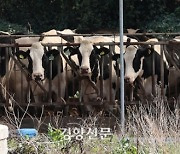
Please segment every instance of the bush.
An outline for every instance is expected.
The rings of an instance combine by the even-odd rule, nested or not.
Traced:
[[[11,33],[26,32],[27,32],[27,28],[21,25],[16,24],[12,23],[2,20],[0,20],[0,31],[3,31]]]
[[[116,146],[112,153],[115,154],[137,154],[138,153],[137,148],[131,141],[130,143],[130,140],[126,138],[122,138],[119,143],[117,147]]]
[[[180,16],[180,7],[179,7],[173,12],[175,13],[170,13],[170,14],[167,12],[159,16],[155,17],[153,21],[149,24],[146,25],[146,27],[147,31],[152,32],[179,32],[180,30],[180,18],[176,18]]]

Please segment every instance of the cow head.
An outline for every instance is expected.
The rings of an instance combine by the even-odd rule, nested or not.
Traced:
[[[147,47],[148,48],[137,48],[137,46],[135,46],[131,45],[127,47],[124,54],[124,58],[125,72],[125,81],[128,83],[132,84],[139,75],[140,77],[143,73],[143,62],[144,58],[150,56],[153,50],[152,49]]]
[[[59,51],[55,49],[47,51],[45,49],[41,44],[40,42],[35,42],[37,43],[33,43],[30,49],[25,52],[20,50],[16,52],[16,56],[20,59],[24,59],[28,58],[29,62],[28,67],[29,72],[31,73],[33,81],[34,80],[43,80],[47,77],[48,79],[50,76],[49,74],[50,66],[49,64],[51,60],[52,62],[53,68],[52,70],[53,74],[56,73],[57,75],[57,67],[55,69],[54,66],[57,66],[54,63],[56,63],[56,57],[59,57]],[[54,77],[53,75],[52,78]]]
[[[77,54],[78,55],[79,65],[79,69],[80,75],[85,76],[90,76],[91,74],[91,79],[97,77],[98,73],[98,63],[101,55],[102,56],[103,56],[109,53],[109,49],[108,49],[104,47],[98,48],[89,41],[85,40],[83,40],[80,45],[80,46],[75,48],[71,47],[68,47],[64,49],[65,52],[69,51],[70,52],[69,57],[71,59],[70,57],[73,55]]]

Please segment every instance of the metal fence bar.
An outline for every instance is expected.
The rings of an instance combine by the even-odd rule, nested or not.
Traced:
[[[130,44],[131,45],[165,45],[169,44],[169,41],[160,41],[156,42],[123,42],[124,45]],[[49,46],[47,47],[56,46],[78,46],[81,44],[79,43],[45,43],[41,45],[45,46]],[[0,47],[15,47],[19,46],[20,47],[29,47],[32,45],[30,44],[8,44],[0,43]],[[119,47],[120,42],[106,42],[102,43],[103,42],[99,43],[95,43],[95,45],[99,46],[112,45],[118,45]],[[180,44],[180,42],[175,42],[175,44]]]
[[[5,38],[9,37],[13,38],[26,37],[39,37],[44,36],[48,37],[61,36],[59,37],[66,36],[114,36],[112,35],[117,36],[119,36],[119,32],[115,33],[110,33],[102,34],[98,33],[86,34],[63,34],[59,33],[56,35],[46,35],[42,34],[38,35],[37,34],[23,35],[18,35],[14,34],[8,35],[0,35],[0,37],[4,37]],[[149,33],[143,32],[145,33],[124,33],[124,35],[135,36],[150,36],[154,35],[155,36],[160,35],[171,36],[180,35],[180,33],[179,32],[169,33]]]
[[[152,92],[153,96],[156,96],[156,89],[155,84],[156,86],[155,79],[155,58],[154,51],[153,49],[152,55],[151,59],[152,57],[152,65],[151,63],[152,67]],[[151,47],[154,49],[154,46]]]
[[[61,67],[62,67],[61,63],[62,62],[58,63],[58,97],[61,98],[62,97],[61,94],[61,87],[60,89],[61,81]],[[58,48],[59,53],[60,51],[60,57],[61,55],[61,54],[63,50],[63,46],[59,47]],[[58,62],[60,59],[60,58],[59,56]]]
[[[109,62],[110,62],[109,67],[110,68],[109,71],[109,79],[110,77],[109,82],[109,89],[110,97],[108,101],[112,102],[112,54],[115,48],[115,46],[114,45],[110,45],[109,48],[110,49],[109,58],[110,59]],[[116,84],[116,86],[117,86],[117,85]],[[112,104],[111,103],[111,105],[112,105]]]
[[[4,89],[5,93],[5,97],[6,101],[5,102],[7,103],[5,104],[7,108],[10,104],[9,103],[10,97],[8,91],[9,93],[9,80],[10,74],[8,73],[8,75],[7,75],[5,80],[6,82],[5,81],[6,86],[5,84],[5,91]],[[5,58],[4,56],[5,60],[5,69],[7,73],[8,71],[9,73],[9,66],[8,62],[9,56],[9,49],[7,46],[5,49]]]
[[[120,97],[121,101],[121,105],[120,103],[121,109],[120,111],[121,115],[120,119],[121,121],[121,125],[122,133],[124,136],[125,124],[125,111],[124,104],[125,106],[124,99],[124,67],[123,52],[123,0],[119,0],[119,22],[120,38],[120,44],[119,42],[120,48],[120,66],[121,64],[120,78],[121,82],[120,83],[120,89],[121,89],[120,93],[121,99]]]
[[[164,92],[163,88],[164,82],[163,73],[164,75],[163,59],[163,51],[162,51],[165,45],[166,45],[170,42],[166,41],[162,41],[158,42],[147,42],[149,43],[143,42],[130,42],[129,44],[135,45],[137,44],[141,45],[145,44],[149,44],[153,46],[154,45],[161,45],[161,74],[162,90],[162,94],[164,97]],[[63,48],[63,45],[68,46],[74,45],[72,46],[80,45],[76,43],[65,43],[63,44],[43,44],[48,46],[49,46],[49,47],[57,45],[61,48]],[[119,45],[119,42],[114,43],[112,42],[107,43],[109,42],[105,43],[98,43],[96,44],[103,45],[109,45],[110,52],[112,49],[113,51],[113,46],[115,45]],[[8,44],[4,44],[0,44],[0,46],[2,45],[2,47],[8,47],[8,49],[11,47],[15,47],[19,44],[9,44],[11,46],[8,46]],[[24,70],[24,69],[21,64],[20,68],[18,64],[17,65],[20,69],[21,67],[21,71],[23,74]],[[30,44],[25,44],[23,45],[18,45],[21,46],[30,46]],[[112,86],[110,81],[110,92],[112,87]],[[63,53],[63,49],[60,50],[62,50],[61,52]],[[23,85],[23,81],[22,80],[22,84],[21,86]],[[112,99],[112,97],[110,100],[111,103]],[[74,71],[76,72],[75,68]],[[123,43],[126,44],[126,42]],[[112,79],[109,80],[112,81]],[[153,66],[154,68],[154,63]],[[112,73],[111,71],[110,73]],[[154,83],[153,85],[155,85]],[[73,69],[73,66],[72,67]],[[50,90],[49,91],[50,93]]]
[[[161,62],[160,64],[161,68],[161,97],[164,98],[165,97],[164,88],[164,62],[163,58],[164,56],[163,47],[162,46],[164,45],[161,45],[160,48]]]

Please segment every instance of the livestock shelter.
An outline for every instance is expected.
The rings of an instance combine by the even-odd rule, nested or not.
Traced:
[[[0,44],[0,48],[4,48],[6,52],[5,56],[1,56],[0,61],[1,69],[5,69],[6,75],[1,77],[1,101],[0,103],[2,114],[9,112],[6,108],[9,104],[15,112],[22,113],[26,112],[30,115],[41,115],[43,110],[43,115],[47,115],[56,113],[62,110],[63,116],[76,117],[80,117],[87,116],[84,106],[89,105],[93,106],[93,113],[103,112],[102,116],[118,116],[120,112],[120,90],[116,91],[115,101],[112,100],[112,69],[109,69],[109,87],[110,99],[106,101],[103,97],[103,91],[108,90],[103,88],[104,81],[102,77],[104,61],[103,55],[100,59],[99,64],[100,68],[99,70],[100,90],[96,85],[89,77],[84,77],[79,74],[78,67],[74,62],[69,59],[69,53],[64,52],[64,48],[71,46],[72,47],[76,47],[80,45],[79,43],[60,43],[42,44],[49,49],[53,46],[57,46],[60,54],[66,61],[66,65],[70,66],[71,70],[66,70],[66,72],[70,71],[74,73],[71,80],[67,79],[66,94],[64,98],[61,95],[61,78],[58,78],[58,96],[54,96],[52,89],[52,62],[55,57],[49,57],[50,79],[48,83],[48,88],[44,87],[41,81],[33,80],[28,70],[28,66],[23,62],[23,56],[18,59],[15,55],[16,51],[18,51],[20,47],[30,47],[32,44],[19,44],[14,42],[6,44]],[[128,41],[123,43],[127,47],[128,45],[149,46],[153,49],[155,45],[160,45],[161,65],[159,66],[161,71],[161,80],[160,91],[157,91],[157,86],[155,82],[155,65],[154,58],[152,58],[152,69],[153,73],[152,82],[152,92],[153,98],[159,98],[163,100],[168,101],[170,105],[179,104],[180,100],[179,96],[180,86],[180,64],[175,57],[180,53],[180,42],[170,41],[172,40],[164,39],[162,41],[154,42],[132,42]],[[145,90],[142,84],[141,78],[138,78],[136,83],[140,90],[140,94],[138,94],[138,98],[136,98],[136,89],[130,85],[126,85],[127,89],[125,89],[125,105],[138,105],[149,102],[146,98]],[[82,81],[87,80],[97,95],[97,99],[89,102],[84,102],[82,98],[82,93],[80,87]],[[175,86],[168,88],[167,94],[164,90],[164,69],[163,58],[164,54],[167,57],[169,65],[169,70],[173,77],[170,82]],[[109,54],[110,61],[109,68],[113,68],[115,64],[112,62],[112,58],[115,53],[114,50],[115,46],[119,46],[119,42],[113,41],[115,42],[103,42],[95,43],[95,45],[101,47],[108,46],[110,51]],[[34,98],[36,94],[34,93],[35,89],[31,89],[33,83],[34,84],[43,92],[42,101],[38,102],[35,102]],[[131,37],[144,36],[142,35],[160,36],[164,35],[169,36],[180,35],[168,33],[170,34],[154,33],[156,34],[148,33],[139,33],[135,34],[124,34]],[[12,39],[22,37],[42,37],[38,35],[0,35],[1,38],[8,38]],[[117,87],[120,87],[119,68],[118,66],[119,62],[117,58],[116,65],[116,73]],[[16,102],[16,91],[20,92],[20,100]],[[9,79],[13,70],[14,73],[13,82]],[[27,91],[23,90],[25,84],[27,84]],[[26,95],[26,101],[23,101],[24,92]],[[85,34],[82,36],[93,36],[90,34]],[[110,36],[113,34],[106,34],[102,36]],[[98,36],[103,34],[93,34]],[[110,111],[108,106],[112,107]],[[12,66],[10,62],[14,62]],[[11,88],[13,83],[13,91]],[[115,34],[112,36],[115,38]],[[58,66],[59,69],[62,66]]]

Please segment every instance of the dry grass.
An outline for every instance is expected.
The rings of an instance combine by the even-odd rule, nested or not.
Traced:
[[[126,124],[126,126],[127,130],[126,135],[136,137],[138,142],[138,146],[141,147],[146,147],[150,154],[151,153],[170,153],[175,154],[173,153],[178,153],[178,150],[180,150],[180,121],[179,117],[180,113],[178,101],[177,103],[174,111],[170,110],[170,109],[167,103],[160,100],[153,100],[155,101],[151,104],[141,105],[137,108],[138,107],[130,108],[128,110],[128,118]]]
[[[77,154],[81,153],[86,154],[101,154],[110,153],[115,154],[127,152],[130,148],[135,150],[133,152],[129,152],[129,154],[135,153],[154,154],[178,154],[180,150],[180,111],[178,101],[173,111],[168,107],[167,103],[162,101],[159,99],[155,100],[151,103],[127,108],[125,134],[121,133],[120,129],[113,131],[113,135],[107,138],[102,139],[98,136],[94,139],[89,139],[89,135],[83,135],[83,140],[77,141],[74,136],[71,141],[66,141],[62,139],[63,141],[54,140],[47,134],[43,133],[34,138],[30,139],[23,138],[12,135],[10,135],[9,141],[10,153],[16,152],[23,153],[28,153],[28,151],[32,153],[53,154],[65,153],[73,154]],[[97,114],[97,115],[93,117],[89,116],[80,123],[78,123],[75,125],[87,130],[89,128],[95,129],[96,128],[100,129],[98,125],[98,120],[101,116],[101,114]],[[9,129],[19,128],[22,120],[18,121],[17,122],[17,118],[11,115],[12,116],[7,116],[12,124],[8,123],[9,127],[10,125],[14,126]],[[59,121],[61,121],[62,115],[58,115],[53,117],[54,121],[54,128],[59,129]],[[36,128],[39,128],[42,123],[42,116],[38,120],[39,126]],[[124,143],[124,139],[129,142]],[[120,127],[119,123],[115,124]],[[11,132],[15,130],[10,130]],[[34,118],[37,120],[37,117]],[[17,126],[14,125],[17,124]]]

